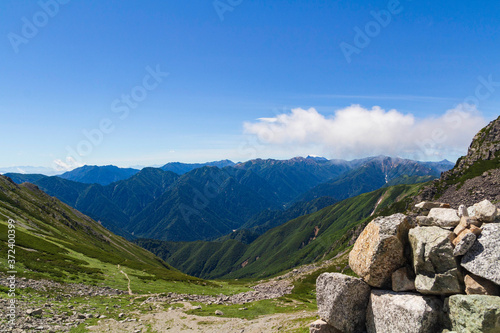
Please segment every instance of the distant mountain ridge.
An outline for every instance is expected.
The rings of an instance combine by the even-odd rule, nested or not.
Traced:
[[[114,182],[130,178],[134,175],[139,172],[139,170],[130,168],[120,168],[112,165],[102,166],[92,166],[86,165],[64,173],[58,177],[69,180],[90,184],[94,184],[107,185]]]
[[[159,168],[165,171],[170,171],[182,175],[186,173],[195,169],[200,168],[207,166],[214,166],[219,168],[223,168],[229,166],[233,166],[236,164],[231,161],[226,159],[226,160],[217,161],[202,163],[188,163],[174,162],[168,163]]]
[[[386,156],[377,156],[359,160],[354,160],[349,162],[352,169],[347,172],[340,177],[320,184],[311,189],[302,195],[298,200],[305,201],[309,201],[321,197],[328,196],[334,198],[339,201],[344,199],[375,190],[384,186],[390,182],[399,183],[397,178],[405,176],[409,177],[416,176],[431,176],[431,178],[425,178],[421,181],[427,181],[440,176],[442,171],[447,170],[454,165],[450,162],[446,161],[436,162],[418,162],[406,159],[388,157]]]
[[[25,182],[33,183],[48,176],[41,174],[32,174],[12,173],[7,173],[3,175],[7,177],[8,177],[18,184],[21,184]]]

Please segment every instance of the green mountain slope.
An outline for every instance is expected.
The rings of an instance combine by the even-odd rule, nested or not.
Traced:
[[[50,177],[45,177],[33,183],[39,187],[48,194],[56,197],[63,202],[75,208],[80,195],[92,185],[68,180],[55,176]]]
[[[330,197],[322,197],[309,201],[303,201],[295,203],[285,210],[266,210],[253,217],[241,227],[241,229],[233,233],[239,233],[246,230],[259,235],[262,234],[268,230],[300,216],[310,214],[333,204],[337,201]],[[234,238],[231,234],[226,236],[227,237]]]
[[[173,173],[154,168],[145,168],[130,178],[104,186],[97,184],[85,184],[56,177],[46,177],[34,183],[50,195],[57,197],[67,204],[83,212],[96,220],[100,221],[105,227],[118,234],[132,240],[133,237],[126,229],[130,223],[131,218],[139,213],[148,205],[163,194],[172,184],[176,182],[179,176]]]
[[[256,175],[248,175],[245,171],[220,169],[216,167],[201,167],[193,170],[181,176],[168,171],[154,168],[146,168],[130,178],[104,186],[97,184],[83,184],[55,177],[46,177],[36,182],[43,190],[97,220],[114,232],[130,239],[135,238],[131,235],[168,240],[190,240],[215,238],[227,234],[236,229],[257,213],[268,208],[278,208],[273,200],[275,196],[272,188]]]
[[[294,219],[268,231],[249,244],[245,244],[233,239],[226,240],[222,242],[165,242],[147,239],[140,239],[135,242],[158,255],[182,271],[192,275],[207,278],[260,278],[270,276],[299,265],[305,264],[332,257],[340,251],[346,248],[356,227],[374,217],[373,213],[383,211],[387,214],[397,210],[405,210],[408,203],[424,184],[415,185],[402,185],[381,189],[342,201],[311,214]],[[396,207],[389,209],[394,203],[398,203]]]
[[[172,172],[166,172],[156,168],[144,168],[137,174],[126,180],[114,183],[105,187],[105,192],[107,196],[113,203],[119,207],[124,214],[130,217],[134,216],[141,212],[148,205],[164,193],[178,180],[179,176]]]
[[[34,183],[35,182],[48,176],[41,174],[31,174],[11,173],[7,173],[3,175],[10,178],[16,183],[19,184],[26,182]]]
[[[140,213],[132,219],[129,230],[139,237],[167,240],[189,241],[219,237],[239,228],[247,220],[252,216],[269,207],[276,206],[247,186],[240,183],[225,171],[215,167],[203,167],[192,171],[180,177],[177,183]]]
[[[9,219],[15,220],[15,245],[16,269],[19,275],[34,278],[44,278],[66,282],[79,282],[117,286],[121,286],[111,272],[116,273],[118,266],[144,281],[156,280],[169,281],[197,281],[197,279],[181,273],[151,253],[112,233],[93,220],[41,191],[37,186],[27,183],[18,186],[8,178],[0,175],[0,251],[7,254],[7,223]]]

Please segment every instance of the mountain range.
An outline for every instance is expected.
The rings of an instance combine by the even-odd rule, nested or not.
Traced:
[[[234,237],[228,237],[217,241],[171,242],[149,239],[140,239],[134,242],[154,253],[187,274],[210,279],[261,278],[269,277],[294,267],[333,257],[350,246],[356,228],[361,228],[370,220],[377,216],[406,210],[408,204],[423,186],[422,183],[412,185],[400,185],[381,189],[342,201],[322,209],[314,213],[298,217],[269,230],[247,244]],[[402,203],[398,206],[393,203]]]
[[[425,183],[384,186],[377,190],[340,201],[311,213],[294,217],[294,211],[284,211],[280,214],[269,211],[262,213],[263,219],[269,221],[292,218],[286,222],[276,226],[259,235],[255,231],[255,227],[236,231],[215,241],[175,242],[147,239],[140,239],[135,242],[161,257],[171,264],[185,272],[195,276],[226,279],[263,278],[275,275],[298,266],[328,259],[347,251],[368,222],[378,216],[385,216],[397,213],[404,213],[416,216],[414,205],[423,200],[444,200],[456,208],[461,204],[469,204],[486,199],[498,204],[500,200],[500,117],[484,128],[474,137],[466,156],[460,158],[451,170],[443,172],[439,179]],[[327,183],[327,189],[348,179],[354,185],[358,179],[370,180],[375,179],[380,184],[379,167],[383,169],[388,176],[399,168],[407,173],[416,172],[421,166],[407,162],[378,157],[369,159],[360,165],[362,169],[353,169],[336,181]],[[382,161],[376,169],[371,163],[376,161]],[[352,177],[344,177],[352,173]]]
[[[320,209],[335,202],[380,188],[390,183],[412,183],[437,178],[444,169],[452,167],[452,163],[446,161],[433,163],[380,156],[353,161],[331,160],[310,157],[306,158],[299,157],[288,160],[266,160],[258,159],[236,164],[229,161],[209,162],[220,166],[170,163],[161,168],[123,169],[112,166],[85,166],[59,176],[43,177],[39,175],[6,174],[17,182],[32,182],[48,193],[97,220],[114,232],[129,239],[148,238],[171,241],[213,240],[245,227],[257,235],[290,219],[312,212],[311,208]],[[163,170],[168,168],[182,171],[191,170],[181,174]],[[114,179],[120,180],[105,184]]]
[[[285,161],[269,160],[255,160],[224,167],[202,166],[181,175],[158,168],[144,168],[130,177],[107,185],[82,183],[54,176],[12,174],[19,184],[8,177],[0,176],[0,250],[7,251],[7,220],[16,220],[16,253],[21,277],[113,286],[126,289],[127,281],[122,277],[127,271],[134,284],[156,289],[157,281],[187,282],[203,288],[211,282],[200,279],[260,279],[278,275],[301,265],[319,262],[346,254],[366,224],[374,218],[400,212],[410,213],[416,201],[445,199],[454,207],[471,197],[475,202],[486,198],[497,204],[500,198],[498,183],[500,177],[500,117],[477,134],[466,156],[462,157],[451,170],[445,171],[435,181],[419,182],[433,177],[448,167],[450,162],[426,163],[379,156],[350,162],[308,158],[297,158]],[[128,237],[135,238],[133,243],[105,229],[105,223]],[[72,207],[83,207],[92,215],[98,216],[97,221]],[[303,185],[296,197],[285,192]],[[47,195],[42,189],[58,194],[59,199]],[[187,241],[173,241],[166,236]],[[312,200],[299,200],[309,195]],[[340,191],[344,185],[347,193]]]

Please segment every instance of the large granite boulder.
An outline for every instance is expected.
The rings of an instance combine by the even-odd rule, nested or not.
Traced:
[[[500,332],[500,297],[483,295],[454,295],[449,298],[449,316],[453,330],[459,332],[473,332],[496,333]]]
[[[444,228],[448,228],[457,226],[460,222],[460,218],[458,215],[458,211],[454,209],[450,208],[432,208],[428,214],[426,219],[420,221],[420,225],[437,226]]]
[[[392,333],[397,332],[414,333],[440,332],[440,322],[442,307],[441,301],[434,297],[420,295],[412,293],[398,293],[382,290],[372,290],[370,297],[370,301],[367,310],[367,319],[366,324],[368,333]]]
[[[368,304],[370,293],[370,287],[363,280],[338,273],[323,273],[318,278],[316,284],[318,311],[320,318],[324,320],[329,324],[339,330],[348,333],[363,332],[365,328],[366,309]]]
[[[374,220],[367,225],[356,241],[352,250],[349,256],[349,265],[354,272],[370,285],[376,287],[386,287],[390,286],[391,276],[393,272],[399,268],[405,263],[404,250],[404,245],[407,241],[408,230],[411,226],[407,216],[400,214],[396,214],[386,217],[380,217]]]
[[[482,226],[482,231],[476,241],[468,251],[462,258],[461,265],[470,272],[478,276],[482,277],[500,285],[500,223],[487,223]]]
[[[453,254],[453,247],[450,240],[452,232],[438,227],[417,227],[409,231],[409,239],[412,250],[413,262],[416,276],[415,283],[416,290],[423,294],[449,295],[462,292],[461,277],[457,263]]]

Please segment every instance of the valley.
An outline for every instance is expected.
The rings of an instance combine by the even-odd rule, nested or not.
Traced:
[[[84,183],[52,176],[9,174],[14,179],[0,175],[0,251],[7,254],[9,221],[15,221],[15,286],[5,273],[0,274],[1,303],[6,308],[14,290],[18,331],[79,332],[165,332],[169,331],[230,332],[260,332],[264,331],[309,332],[308,324],[317,319],[316,279],[323,272],[335,272],[356,276],[348,264],[350,250],[366,225],[378,217],[399,213],[415,218],[414,204],[423,198],[438,200],[440,196],[460,193],[458,185],[474,190],[474,200],[482,196],[498,203],[496,147],[484,144],[496,139],[497,120],[485,134],[474,139],[470,154],[460,160],[451,171],[445,171],[439,179],[431,180],[447,163],[427,164],[405,160],[379,157],[345,163],[297,158],[289,161],[256,161],[224,167],[200,166],[181,175],[158,168],[145,168],[124,179],[106,185]],[[164,221],[180,221],[171,213],[190,203],[197,212],[192,214],[202,221],[174,232],[175,227],[165,227]],[[177,239],[190,232],[192,241],[171,241],[160,235],[165,232]],[[293,180],[296,185],[308,183],[300,192],[290,195],[288,188]],[[477,151],[493,150],[492,159],[476,158]],[[104,227],[105,220],[124,235],[116,235]],[[7,317],[2,317],[0,327],[8,328]],[[96,220],[78,211],[83,206]],[[196,196],[210,200],[197,202],[191,200]],[[158,235],[157,239],[137,237],[143,235]],[[300,173],[313,177],[306,183]],[[7,257],[1,257],[0,264],[7,266]],[[54,198],[41,190],[57,194]],[[312,200],[297,200],[308,197]]]

